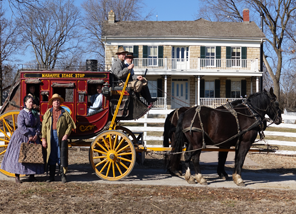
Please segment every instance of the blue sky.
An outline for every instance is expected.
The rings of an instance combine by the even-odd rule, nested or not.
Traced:
[[[156,15],[158,15],[158,21],[182,21],[189,20],[187,21],[195,20],[195,15],[198,9],[200,4],[198,0],[185,0],[181,1],[163,0],[145,0],[144,2],[147,6],[150,9],[154,9],[154,15],[151,20],[155,21],[156,19]]]

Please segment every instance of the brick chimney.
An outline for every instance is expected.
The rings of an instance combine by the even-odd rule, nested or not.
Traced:
[[[115,23],[115,12],[114,14],[113,10],[109,10],[111,11],[108,13],[108,23]]]
[[[243,12],[243,21],[245,22],[249,22],[250,21],[249,18],[249,9],[244,9]]]

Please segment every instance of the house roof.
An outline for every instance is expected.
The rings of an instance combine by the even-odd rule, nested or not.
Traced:
[[[214,22],[208,21],[204,19],[199,19],[195,21],[120,21],[113,23],[104,22],[102,32],[102,37],[171,37],[178,37],[209,38],[253,38],[251,39],[265,38],[264,34],[254,22]]]

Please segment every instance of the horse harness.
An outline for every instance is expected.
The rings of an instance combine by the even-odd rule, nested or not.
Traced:
[[[202,148],[197,149],[184,152],[191,152],[199,150],[206,148],[205,139],[204,135],[208,135],[207,136],[213,144],[214,146],[218,146],[234,139],[240,136],[249,131],[255,127],[259,125],[260,129],[259,133],[261,138],[265,135],[264,134],[262,135],[264,127],[264,123],[263,120],[258,113],[255,113],[254,110],[248,103],[244,102],[242,104],[247,107],[248,111],[252,114],[250,115],[246,115],[235,111],[234,107],[229,102],[222,106],[235,117],[237,125],[237,129],[238,133],[237,134],[222,142],[215,144],[208,134],[208,133],[204,131],[204,129],[200,114],[201,108],[207,106],[197,106],[196,109],[194,116],[189,127],[185,128],[182,130],[184,134],[189,131],[191,135],[193,131],[202,132]],[[245,129],[241,131],[238,118],[238,114],[240,114],[247,117],[252,117],[256,120],[252,125]],[[200,128],[196,127],[193,126],[197,114],[200,122]],[[236,149],[238,149],[240,140],[239,137],[236,144]],[[177,153],[173,153],[175,154],[179,153],[178,151]]]

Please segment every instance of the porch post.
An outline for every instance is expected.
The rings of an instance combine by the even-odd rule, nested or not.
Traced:
[[[165,75],[164,78],[165,82],[164,80],[164,91],[165,89],[164,96],[164,109],[167,110],[167,75]]]
[[[200,76],[198,76],[197,81],[197,91],[196,89],[197,95],[197,105],[200,105]]]
[[[259,77],[256,77],[256,92],[259,92]]]

